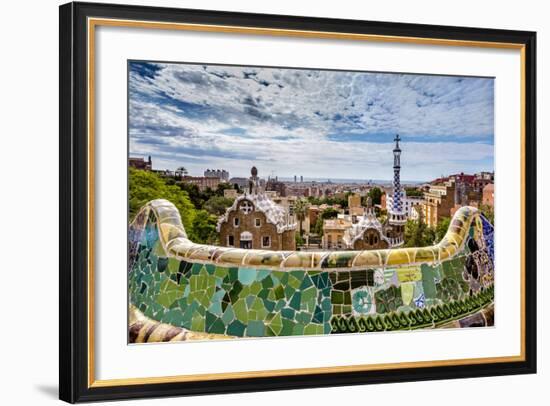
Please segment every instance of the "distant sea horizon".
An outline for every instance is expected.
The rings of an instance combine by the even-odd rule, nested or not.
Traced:
[[[346,178],[329,178],[313,177],[315,178],[304,177],[303,182],[331,183],[340,184],[350,184],[354,183],[359,184],[366,184],[368,183],[382,185],[391,185],[393,182],[393,180],[385,179],[368,179]],[[428,181],[418,180],[401,180],[401,184],[420,184],[425,183]],[[278,180],[286,182],[294,182],[294,177],[283,177],[279,176]],[[301,178],[297,177],[297,183],[300,183],[300,179]]]
[[[380,185],[393,185],[393,179],[381,179],[339,178],[317,177],[304,177],[303,182],[331,183],[338,184],[366,184],[368,183]],[[428,183],[430,180],[401,180],[400,184],[419,184]],[[277,176],[279,181],[288,182],[294,182],[294,177]],[[230,171],[230,178],[250,178],[250,173],[245,176],[236,175],[232,176]],[[168,170],[169,171],[175,171],[172,169],[162,168],[155,168],[154,166],[153,170],[162,171]],[[202,176],[202,174],[189,174],[189,176]],[[300,178],[298,175],[297,179],[297,183],[300,183]],[[267,180],[267,177],[261,176],[259,177]]]

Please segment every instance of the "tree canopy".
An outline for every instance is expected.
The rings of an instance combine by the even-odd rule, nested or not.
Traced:
[[[214,195],[207,200],[204,204],[204,209],[209,213],[213,215],[220,216],[224,214],[227,208],[231,206],[235,200],[227,198],[222,196]]]
[[[151,200],[162,198],[168,200],[175,205],[179,212],[184,226],[190,239],[198,243],[215,243],[217,239],[216,227],[217,217],[204,210],[200,209],[208,193],[201,193],[195,185],[186,184],[184,188],[181,183],[174,184],[173,179],[164,177],[152,172],[129,168],[129,211],[131,222],[141,207]],[[212,211],[221,210],[219,206],[213,203],[219,203],[219,192],[223,197],[223,187],[218,190],[209,192],[211,197],[216,196],[210,208]],[[200,206],[195,205],[195,202],[201,202]],[[189,191],[193,194],[191,198]]]
[[[320,218],[321,217],[323,220],[328,219],[336,218],[339,212],[335,209],[330,207],[322,211]]]
[[[422,197],[423,195],[423,191],[419,189],[415,188],[405,188],[405,189],[407,196],[412,197]]]
[[[301,236],[303,235],[303,231],[302,224],[306,217],[308,204],[308,201],[304,199],[300,198],[295,202],[294,207],[294,212],[298,221],[299,225],[299,235]]]
[[[183,224],[187,231],[192,231],[192,225],[196,211],[189,197],[188,193],[182,190],[177,185],[168,185],[161,176],[153,172],[140,170],[130,167],[129,170],[129,218],[131,222],[141,207],[151,200],[162,198],[168,200],[175,205],[180,213]]]
[[[421,213],[417,221],[411,220],[407,220],[404,231],[405,247],[421,247],[428,246],[434,244],[436,237],[436,230],[427,226],[427,224],[423,220]]]
[[[381,202],[382,190],[378,187],[374,187],[370,189],[368,195],[371,198],[373,206],[374,205],[379,204],[381,204]]]
[[[451,219],[450,217],[444,217],[439,220],[435,230],[436,239],[436,243],[437,242],[441,241],[447,232],[450,225]]]

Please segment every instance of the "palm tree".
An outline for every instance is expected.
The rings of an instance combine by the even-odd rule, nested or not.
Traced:
[[[188,172],[186,168],[182,166],[183,167],[178,167],[175,172],[176,177],[180,178],[183,176],[181,175],[185,176],[189,173]]]
[[[308,204],[307,200],[300,198],[295,203],[294,208],[294,212],[299,223],[299,231],[301,237],[303,234],[302,226],[302,222],[305,220]]]

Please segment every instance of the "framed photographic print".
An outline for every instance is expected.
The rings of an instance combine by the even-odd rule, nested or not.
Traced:
[[[536,270],[535,33],[530,32],[69,2],[60,11],[60,398],[69,402],[299,388],[528,373],[536,372]]]

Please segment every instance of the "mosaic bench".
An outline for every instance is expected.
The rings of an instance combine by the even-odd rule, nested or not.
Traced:
[[[494,317],[494,268],[493,227],[475,207],[462,207],[454,214],[445,237],[437,244],[429,247],[360,251],[276,251],[243,249],[196,244],[188,239],[177,210],[173,204],[165,200],[153,200],[142,208],[129,227],[129,292],[130,312],[129,341],[133,343],[243,337],[257,337],[328,334],[447,327],[492,326]]]

